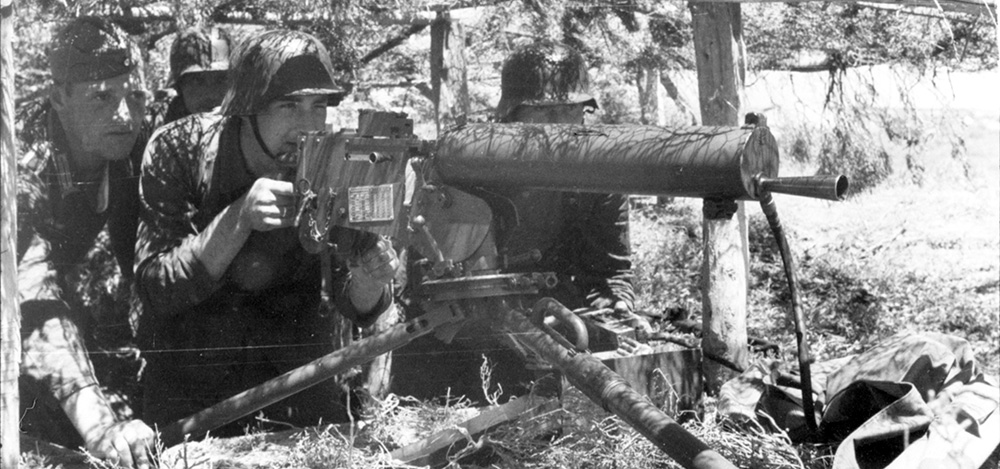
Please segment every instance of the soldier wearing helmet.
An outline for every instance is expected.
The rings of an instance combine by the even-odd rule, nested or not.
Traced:
[[[499,122],[524,122],[528,119],[522,114],[530,112],[532,121],[544,120],[538,123],[563,123],[558,121],[569,120],[565,123],[583,123],[583,116],[576,113],[596,110],[598,106],[597,101],[588,92],[589,83],[586,62],[579,52],[558,44],[543,42],[537,42],[520,47],[504,62],[501,73],[501,97],[496,109],[495,119]],[[542,111],[552,114],[543,119],[536,115]]]
[[[22,318],[23,354],[21,384],[23,430],[72,448],[83,447],[95,456],[126,467],[149,465],[147,450],[153,438],[153,431],[139,420],[117,422],[115,414],[101,390],[81,336],[90,316],[80,295],[80,272],[87,264],[87,254],[99,244],[99,234],[106,229],[110,239],[110,248],[121,272],[118,291],[128,291],[130,287],[138,210],[138,162],[150,132],[146,106],[148,94],[140,68],[141,57],[135,43],[119,26],[98,17],[78,17],[58,30],[48,54],[52,82],[49,96],[20,106],[17,115],[20,149],[18,196],[18,296]]]
[[[137,289],[145,308],[139,323],[140,346],[160,352],[150,355],[144,375],[145,419],[164,426],[333,351],[331,316],[318,313],[324,264],[336,294],[333,300],[338,312],[362,327],[371,324],[393,304],[390,283],[399,261],[387,240],[353,231],[337,233],[338,255],[331,264],[304,250],[298,242],[294,190],[290,178],[295,169],[286,164],[285,155],[294,151],[303,132],[324,130],[327,107],[338,103],[348,90],[335,82],[329,52],[314,36],[299,32],[279,30],[260,33],[239,45],[232,58],[230,83],[219,113],[194,114],[162,127],[149,143],[143,162],[140,183],[143,206],[137,249]],[[304,391],[262,410],[271,419],[299,426],[346,419],[349,411],[337,396],[346,394],[329,382]],[[240,420],[211,432],[215,435],[241,434],[252,420]]]
[[[231,45],[230,37],[226,31],[217,27],[199,28],[195,27],[181,32],[173,42],[170,53],[170,86],[177,92],[168,105],[163,122],[168,123],[190,114],[210,111],[219,106],[226,91],[226,81]]]
[[[554,272],[558,277],[558,286],[545,292],[574,311],[581,308],[610,310],[622,319],[640,321],[632,312],[634,299],[628,225],[628,200],[626,196],[513,190],[491,186],[487,190],[465,188],[488,203],[494,214],[493,231],[503,273],[528,272]],[[429,336],[415,339],[393,359],[395,364],[393,390],[397,394],[435,397],[427,394],[447,386],[453,394],[480,401],[476,396],[499,391],[508,396],[552,392],[544,375],[551,373],[508,344],[515,342],[481,327],[466,326],[446,345]],[[503,64],[501,79],[501,96],[494,119],[501,123],[582,124],[586,114],[597,107],[597,102],[587,91],[587,69],[582,54],[563,46],[550,43],[534,43],[517,49]],[[484,356],[491,365],[492,388],[483,390],[479,372]],[[418,362],[430,353],[441,366],[416,370]]]
[[[538,261],[517,266],[514,271],[554,271],[559,277],[559,288],[554,297],[569,308],[613,309],[616,314],[632,318],[634,299],[630,253],[627,196],[539,191],[520,191],[501,194],[506,200],[497,207],[501,216],[496,224],[498,252],[503,256],[524,258],[523,254],[537,250],[541,255]],[[520,47],[504,62],[501,73],[501,97],[496,110],[496,121],[542,124],[583,124],[586,114],[597,108],[597,102],[588,92],[587,66],[580,52],[558,44],[537,42]]]

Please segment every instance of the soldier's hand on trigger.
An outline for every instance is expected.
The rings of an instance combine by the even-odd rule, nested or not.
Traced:
[[[595,310],[610,309],[617,315],[631,315],[631,310],[626,302],[610,296],[600,296],[591,301],[591,307]]]
[[[291,182],[267,178],[259,178],[244,196],[239,218],[253,230],[258,231],[267,231],[279,228],[294,226],[296,212],[294,187]]]
[[[380,289],[392,281],[400,264],[397,254],[388,239],[381,237],[374,246],[357,256],[348,263],[354,281],[363,283],[371,287],[376,287]]]
[[[647,319],[633,312],[627,302],[616,298],[600,297],[591,302],[594,309],[609,309],[613,311],[616,317],[624,318],[628,318],[631,325],[639,331],[640,336],[647,336],[653,332],[652,326]]]

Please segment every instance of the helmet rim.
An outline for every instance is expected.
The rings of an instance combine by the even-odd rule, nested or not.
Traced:
[[[183,76],[194,73],[218,71],[227,71],[230,66],[230,55],[232,51],[232,42],[228,34],[223,29],[216,27],[192,27],[180,33],[171,46],[170,59],[170,74],[169,87],[176,87],[180,82]]]
[[[583,105],[598,108],[597,101],[588,89],[588,80],[585,60],[580,52],[561,44],[544,41],[527,44],[516,49],[504,62],[501,72],[501,96],[495,110],[496,120],[503,121],[509,119],[514,111],[523,106]]]
[[[309,95],[325,95],[337,103],[350,92],[350,86],[340,86],[335,82],[332,64],[328,51],[318,39],[306,33],[288,30],[272,30],[260,34],[249,39],[241,45],[234,55],[229,73],[229,86],[222,105],[222,115],[249,115],[258,114],[270,103],[283,97]]]

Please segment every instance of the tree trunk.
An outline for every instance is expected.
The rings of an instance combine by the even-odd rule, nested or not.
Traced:
[[[441,131],[459,123],[469,114],[470,108],[466,63],[464,54],[465,36],[462,26],[457,22],[450,19],[448,12],[437,12],[437,19],[431,24],[431,48],[430,59],[432,95],[435,109],[437,134],[440,135]]]
[[[653,125],[660,126],[664,125],[663,106],[660,95],[660,70],[655,67],[642,67],[639,72],[637,83],[641,111],[640,118],[640,123],[644,125]]]
[[[664,89],[668,97],[674,101],[677,107],[679,112],[687,123],[694,126],[698,125],[698,118],[694,113],[692,108],[680,93],[676,85],[670,77],[668,71],[660,70],[660,82]]]
[[[0,346],[2,353],[0,360],[0,459],[0,466],[7,468],[17,468],[20,459],[19,396],[18,380],[21,360],[20,319],[17,284],[16,238],[17,234],[16,181],[16,150],[14,142],[14,65],[12,44],[13,16],[13,0],[0,0],[0,299]]]
[[[746,325],[748,261],[746,221],[742,202],[731,200],[707,200],[703,201],[703,338],[702,347],[705,353],[720,357],[745,368],[748,354]],[[692,3],[690,7],[692,12],[696,60],[702,121],[703,125],[738,126],[740,102],[739,92],[742,87],[745,71],[740,4],[704,3]],[[716,394],[724,382],[732,376],[732,372],[721,365],[707,360],[704,364],[707,392]]]

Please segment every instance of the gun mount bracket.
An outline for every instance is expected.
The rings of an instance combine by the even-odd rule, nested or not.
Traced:
[[[457,278],[425,281],[418,286],[415,294],[431,302],[504,296],[537,294],[540,290],[554,288],[558,282],[555,274],[550,272],[542,273],[529,273],[481,275]]]

